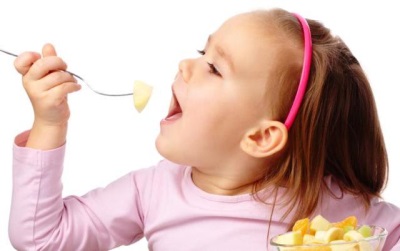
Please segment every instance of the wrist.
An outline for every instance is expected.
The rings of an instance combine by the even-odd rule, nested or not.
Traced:
[[[67,123],[48,125],[50,124],[45,124],[35,121],[33,125],[28,139],[25,147],[42,150],[48,150],[57,148],[65,144],[66,140],[67,128],[68,128]]]

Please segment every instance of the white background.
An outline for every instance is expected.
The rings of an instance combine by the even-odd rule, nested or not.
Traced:
[[[389,183],[383,198],[399,206],[400,148],[399,96],[400,44],[398,11],[394,6],[395,2],[361,1],[303,1],[294,0],[266,1],[212,0],[192,1],[84,1],[73,0],[67,1],[22,0],[10,1],[2,0],[0,7],[0,48],[17,53],[27,50],[40,50],[42,45],[47,42],[53,43],[69,66],[69,70],[82,76],[95,88],[103,92],[112,91],[130,92],[134,79],[143,79],[154,86],[154,93],[146,109],[140,115],[135,111],[131,97],[111,98],[96,95],[84,85],[80,92],[70,95],[69,100],[72,112],[68,140],[68,146],[63,179],[65,195],[74,194],[81,195],[96,187],[105,185],[129,171],[154,164],[161,158],[155,150],[154,141],[158,131],[160,119],[166,115],[170,97],[170,87],[180,59],[196,55],[196,49],[202,49],[206,39],[226,18],[237,13],[258,8],[281,7],[321,21],[344,39],[364,68],[374,91],[389,156],[391,170]],[[11,192],[11,167],[13,138],[20,132],[30,128],[32,121],[32,113],[29,101],[21,85],[20,77],[13,68],[13,58],[0,53],[0,200],[0,250],[13,250],[8,240],[7,229]],[[145,240],[132,246],[121,248],[117,250],[147,250]]]

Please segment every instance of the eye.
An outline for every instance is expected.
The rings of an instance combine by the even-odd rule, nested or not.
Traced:
[[[205,55],[205,50],[197,50],[197,52],[201,55]]]
[[[220,77],[222,77],[221,73],[220,73],[214,65],[215,64],[209,63],[207,63],[210,69],[209,72],[212,74],[214,74]],[[205,50],[197,50],[197,51],[200,55],[204,55],[206,54]]]
[[[208,64],[210,69],[210,73],[214,74],[220,77],[222,77],[222,75],[220,73],[212,63],[206,63]]]

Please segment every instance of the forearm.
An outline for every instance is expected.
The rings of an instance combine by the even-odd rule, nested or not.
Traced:
[[[61,213],[63,209],[61,176],[64,153],[64,147],[46,152],[25,148],[19,148],[18,151],[14,150],[13,173],[13,189],[9,228],[10,239],[13,244],[19,251],[28,247],[36,247],[40,244],[37,240],[45,241],[60,221]]]
[[[85,250],[107,250],[99,248],[99,234],[96,230],[103,230],[102,224],[96,220],[96,216],[92,215],[86,205],[80,198],[69,198],[66,202],[62,197],[62,185],[61,180],[65,147],[64,145],[58,148],[46,151],[23,147],[28,138],[31,138],[28,131],[17,137],[14,148],[13,171],[13,191],[9,223],[9,235],[11,243],[18,250],[81,250],[81,247],[85,247]]]

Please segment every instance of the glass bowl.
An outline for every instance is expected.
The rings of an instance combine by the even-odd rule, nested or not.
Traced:
[[[372,236],[366,238],[359,241],[349,241],[340,243],[326,244],[315,244],[293,245],[287,245],[276,243],[276,239],[278,236],[273,237],[270,242],[271,246],[276,248],[272,250],[283,251],[293,251],[297,250],[302,251],[379,251],[383,250],[383,247],[388,233],[386,229],[382,227],[376,226],[371,225],[372,232]]]

